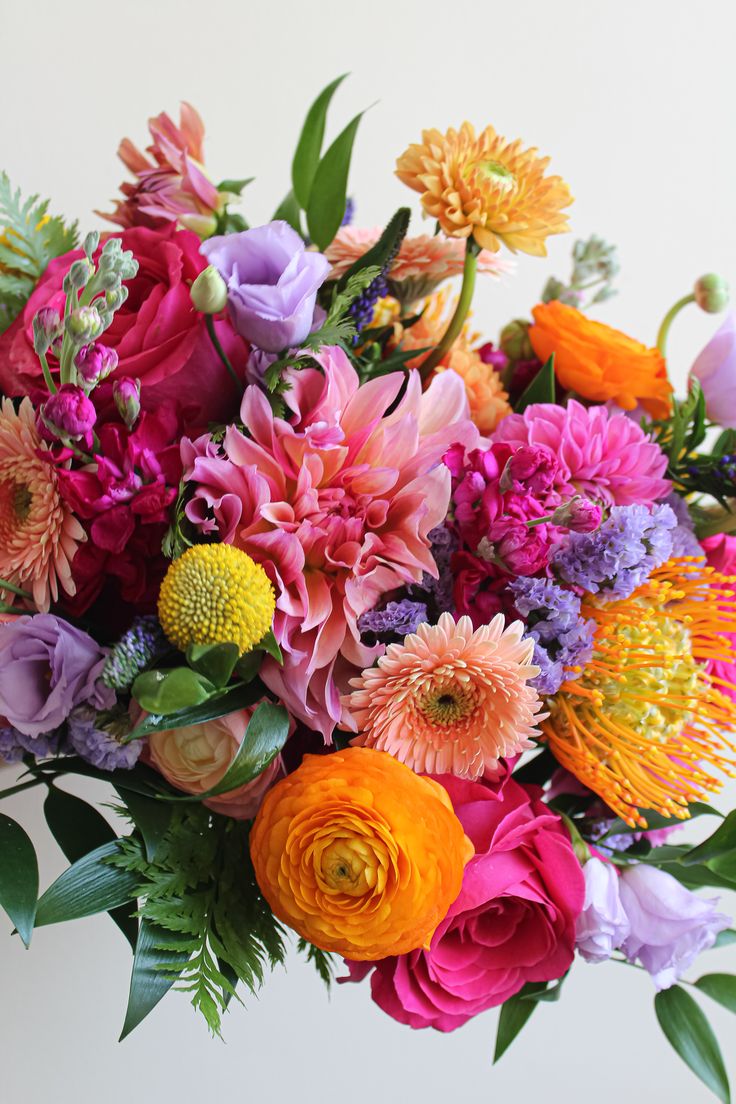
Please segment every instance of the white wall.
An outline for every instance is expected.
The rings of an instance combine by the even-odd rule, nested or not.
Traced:
[[[575,234],[601,233],[619,244],[623,266],[620,297],[601,308],[600,317],[650,342],[662,315],[702,271],[720,271],[736,285],[736,262],[733,44],[736,20],[730,0],[694,5],[688,0],[568,0],[343,2],[140,0],[100,3],[0,0],[0,163],[24,189],[49,193],[56,209],[95,225],[89,213],[115,194],[121,175],[113,151],[125,133],[143,145],[146,118],[188,97],[206,119],[208,162],[215,177],[257,175],[245,205],[250,220],[265,220],[288,187],[288,166],[304,111],[316,92],[338,72],[353,71],[337,99],[336,123],[381,97],[363,121],[353,178],[359,221],[374,225],[412,197],[392,176],[393,159],[424,127],[486,122],[547,152],[578,198],[571,215]],[[373,1007],[366,987],[341,988],[329,1003],[312,969],[295,962],[275,975],[260,998],[232,1011],[225,1029],[226,1045],[211,1041],[182,996],[172,995],[124,1045],[115,1044],[126,1001],[129,955],[121,936],[105,917],[37,932],[31,953],[24,953],[2,917],[0,928],[0,1103],[121,1104],[215,1099],[322,1104],[490,1099],[558,1103],[573,1099],[700,1104],[712,1099],[670,1052],[654,1021],[649,978],[620,966],[577,966],[560,1005],[541,1008],[497,1070],[491,1068],[496,1013],[488,1013],[450,1037],[407,1030]],[[528,311],[549,273],[566,275],[572,237],[552,241],[548,263],[522,258],[514,281],[481,287],[474,319],[491,337],[510,316]],[[693,309],[675,325],[671,339],[672,368],[679,380],[716,323]],[[6,805],[39,839],[44,886],[64,866],[32,796],[22,795]],[[712,1004],[709,1011],[735,1076],[736,1020]],[[711,953],[702,969],[736,970],[736,953]]]

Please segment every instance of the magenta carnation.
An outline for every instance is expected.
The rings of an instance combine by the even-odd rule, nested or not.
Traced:
[[[502,421],[492,437],[496,443],[543,445],[552,451],[558,463],[555,488],[564,499],[578,493],[607,505],[627,505],[651,502],[667,496],[672,484],[664,477],[668,460],[657,444],[649,439],[639,425],[624,413],[611,413],[603,405],[587,408],[572,399],[566,407],[549,404],[532,404],[521,414],[510,415]]]
[[[308,368],[292,373],[285,397],[291,418],[276,418],[266,397],[256,385],[246,388],[240,416],[251,437],[229,426],[221,448],[206,437],[182,445],[186,479],[196,486],[186,515],[203,533],[217,532],[223,541],[236,545],[264,565],[278,593],[274,632],[284,654],[284,666],[267,659],[261,677],[297,717],[328,738],[341,715],[340,696],[353,665],[365,669],[381,650],[361,644],[357,618],[374,607],[383,594],[403,585],[421,582],[424,571],[438,577],[428,533],[446,517],[450,493],[450,472],[439,462],[451,441],[473,446],[478,434],[468,419],[464,386],[454,372],[441,373],[423,396],[418,374],[410,374],[403,399],[392,409],[406,378],[397,372],[362,385],[343,351],[328,347],[316,357],[322,370]]]

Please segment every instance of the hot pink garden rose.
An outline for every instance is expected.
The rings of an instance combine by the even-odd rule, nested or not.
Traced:
[[[264,681],[295,716],[328,738],[341,716],[340,696],[351,674],[370,665],[380,649],[363,646],[356,621],[388,591],[422,579],[423,571],[438,577],[428,533],[445,519],[450,495],[450,471],[439,461],[452,441],[473,445],[479,435],[468,419],[464,385],[454,372],[441,373],[423,396],[418,374],[410,374],[403,398],[388,416],[406,378],[398,372],[361,385],[343,350],[328,347],[316,357],[322,370],[306,368],[292,374],[286,400],[289,418],[276,418],[264,393],[256,386],[246,388],[240,416],[251,437],[230,426],[220,449],[207,437],[182,444],[185,478],[195,486],[186,514],[202,533],[218,533],[222,540],[235,545],[263,564],[278,594],[273,630],[284,654],[284,666],[267,659],[261,671]]]
[[[371,980],[373,1000],[392,1017],[415,1028],[430,1027],[443,1031],[452,1031],[482,1011],[500,1005],[529,982],[544,982],[562,977],[574,959],[576,921],[583,908],[585,889],[583,873],[561,819],[539,799],[537,787],[524,787],[509,777],[498,787],[445,775],[437,778],[448,791],[456,814],[477,851],[465,869],[461,893],[432,938],[430,948],[377,962]],[[369,973],[374,964],[350,963],[350,980],[359,980]]]
[[[140,267],[136,276],[125,283],[130,295],[103,336],[104,345],[117,353],[118,362],[111,378],[129,377],[142,383],[142,409],[153,410],[168,401],[195,408],[200,425],[232,414],[237,398],[233,382],[213,348],[205,327],[205,318],[192,307],[189,285],[207,265],[199,250],[199,237],[189,230],[177,230],[173,223],[160,230],[137,227],[119,234],[123,250],[131,250]],[[34,351],[32,321],[39,308],[50,307],[63,315],[62,281],[72,261],[84,256],[78,249],[51,262],[19,318],[0,338],[0,390],[11,397],[28,394],[35,400],[46,396],[39,360]],[[229,321],[223,317],[215,323],[219,338],[235,367],[244,369],[249,347],[235,334]]]

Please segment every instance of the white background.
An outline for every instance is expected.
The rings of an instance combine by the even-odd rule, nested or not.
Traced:
[[[80,218],[84,229],[98,224],[90,211],[107,206],[123,176],[114,152],[123,134],[144,146],[146,117],[190,99],[207,123],[207,160],[214,178],[258,176],[245,195],[249,221],[266,221],[287,189],[291,155],[308,102],[339,72],[353,73],[336,98],[332,129],[375,100],[360,130],[352,180],[359,223],[375,225],[412,197],[392,175],[394,158],[427,127],[446,128],[468,118],[548,152],[577,197],[571,220],[576,236],[598,232],[619,245],[623,265],[619,295],[598,316],[651,344],[664,311],[704,271],[719,271],[736,284],[734,10],[730,0],[694,4],[689,0],[547,0],[300,2],[108,0],[95,4],[0,0],[0,162],[17,185],[51,196],[54,210]],[[272,978],[261,996],[228,1016],[224,1044],[211,1040],[182,995],[172,995],[124,1045],[115,1044],[126,1002],[129,952],[107,917],[37,932],[31,953],[23,952],[3,916],[0,925],[0,1096],[1,1104],[118,1104],[212,1100],[357,1104],[500,1100],[698,1104],[712,1099],[671,1053],[654,1020],[648,977],[626,967],[577,965],[560,1005],[541,1007],[497,1069],[491,1068],[496,1012],[488,1013],[449,1037],[401,1028],[372,1005],[367,987],[341,987],[329,1002],[312,968],[295,961]],[[474,320],[491,338],[509,317],[529,312],[548,274],[567,275],[571,236],[552,240],[549,261],[520,258],[515,279],[481,285]],[[691,307],[671,333],[671,370],[678,381],[717,323]],[[3,806],[31,830],[40,847],[44,886],[64,865],[32,798],[24,795]],[[709,1002],[708,1010],[735,1076],[736,1020]],[[703,970],[736,970],[736,954],[725,950],[701,959]],[[734,805],[733,787],[720,803]]]

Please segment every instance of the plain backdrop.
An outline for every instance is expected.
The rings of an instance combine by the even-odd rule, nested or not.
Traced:
[[[147,117],[190,99],[206,119],[207,162],[214,179],[255,176],[243,207],[251,223],[267,220],[288,188],[290,160],[306,108],[319,90],[340,72],[352,72],[335,99],[330,135],[356,112],[370,106],[359,133],[351,184],[360,225],[384,223],[398,205],[415,199],[393,176],[394,159],[426,127],[457,125],[466,117],[549,153],[577,197],[571,216],[575,236],[597,232],[621,247],[620,295],[600,309],[597,316],[652,344],[663,312],[704,272],[717,271],[736,283],[733,42],[736,20],[731,0],[637,0],[394,1],[212,0],[111,0],[95,4],[0,0],[1,82],[0,165],[22,189],[51,196],[53,210],[81,219],[83,229],[101,224],[90,212],[108,207],[124,174],[114,152],[124,134],[145,146]],[[127,1042],[118,1046],[131,960],[124,940],[105,916],[37,933],[27,954],[0,917],[0,1101],[4,1104],[120,1104],[211,1100],[340,1104],[489,1101],[699,1104],[712,1099],[671,1052],[655,1022],[649,976],[623,966],[577,964],[559,1005],[541,1007],[497,1069],[491,1065],[497,1013],[490,1011],[451,1036],[411,1031],[391,1021],[372,1004],[367,986],[341,986],[329,1000],[313,969],[295,959],[271,978],[259,999],[249,998],[227,1018],[223,1043],[212,1041],[182,995],[171,995]],[[481,284],[473,320],[491,338],[511,316],[528,313],[549,274],[567,276],[572,236],[552,239],[548,261],[520,257],[515,278]],[[689,363],[716,327],[716,320],[691,308],[672,327],[670,362],[681,386]],[[43,887],[65,866],[33,796],[23,795],[2,806],[30,829],[39,844]],[[736,1076],[736,1019],[712,1003],[707,1009]],[[701,958],[701,972],[736,969],[736,954],[727,949]],[[733,787],[720,803],[734,805]]]

